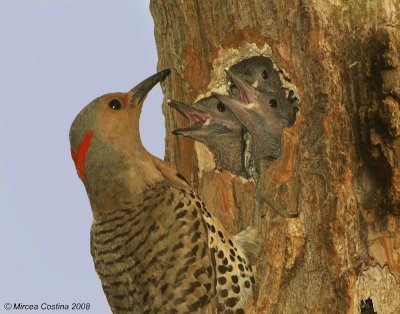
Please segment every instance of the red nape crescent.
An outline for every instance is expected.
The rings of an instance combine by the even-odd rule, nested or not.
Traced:
[[[93,134],[91,131],[88,131],[79,146],[77,150],[71,150],[71,152],[72,158],[75,164],[78,174],[82,179],[86,178],[84,171],[84,166],[86,157],[90,144]]]

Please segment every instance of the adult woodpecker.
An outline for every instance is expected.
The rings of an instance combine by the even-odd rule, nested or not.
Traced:
[[[142,145],[139,133],[139,119],[144,99],[153,86],[167,77],[171,70],[164,70],[148,78],[126,93],[113,93],[104,95],[94,100],[79,113],[72,124],[70,132],[71,153],[79,176],[83,182],[89,198],[93,214],[93,223],[91,229],[91,254],[109,304],[114,314],[139,313],[229,313],[243,313],[254,282],[249,259],[255,259],[259,245],[259,238],[255,229],[250,228],[231,238],[227,232],[213,216],[189,185],[165,162],[151,155]]]

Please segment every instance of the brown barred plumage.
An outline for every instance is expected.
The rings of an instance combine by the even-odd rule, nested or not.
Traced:
[[[71,149],[79,152],[80,144],[88,133],[93,135],[84,156],[75,158],[80,166],[80,176],[85,185],[90,200],[94,218],[91,230],[91,249],[96,271],[100,277],[107,300],[114,314],[141,313],[243,313],[254,282],[244,242],[239,239],[249,239],[257,245],[257,237],[252,229],[232,238],[213,216],[189,185],[167,164],[151,155],[143,147],[139,138],[138,122],[144,97],[151,88],[168,74],[165,70],[146,80],[129,92],[104,95],[91,103],[75,119],[70,131]]]

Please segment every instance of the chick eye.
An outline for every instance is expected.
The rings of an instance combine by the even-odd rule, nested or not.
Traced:
[[[220,112],[224,112],[226,109],[225,105],[221,103],[218,103],[217,106],[217,108]]]
[[[119,110],[123,107],[122,106],[121,102],[117,99],[114,99],[110,101],[108,105],[112,110]]]
[[[269,104],[270,106],[275,108],[276,106],[277,108],[278,103],[276,99],[271,99],[269,102]]]
[[[265,69],[262,73],[262,77],[266,80],[268,77],[268,73]]]

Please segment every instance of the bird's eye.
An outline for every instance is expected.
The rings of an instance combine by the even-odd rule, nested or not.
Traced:
[[[265,69],[262,73],[262,77],[266,80],[268,77],[268,73]]]
[[[117,99],[114,99],[110,101],[108,105],[112,110],[119,110],[123,107],[122,106],[121,102]]]
[[[269,102],[270,106],[275,108],[276,106],[277,108],[278,103],[276,99],[271,99]]]
[[[217,104],[217,108],[220,112],[224,112],[226,109],[225,105],[223,103],[219,103]]]

